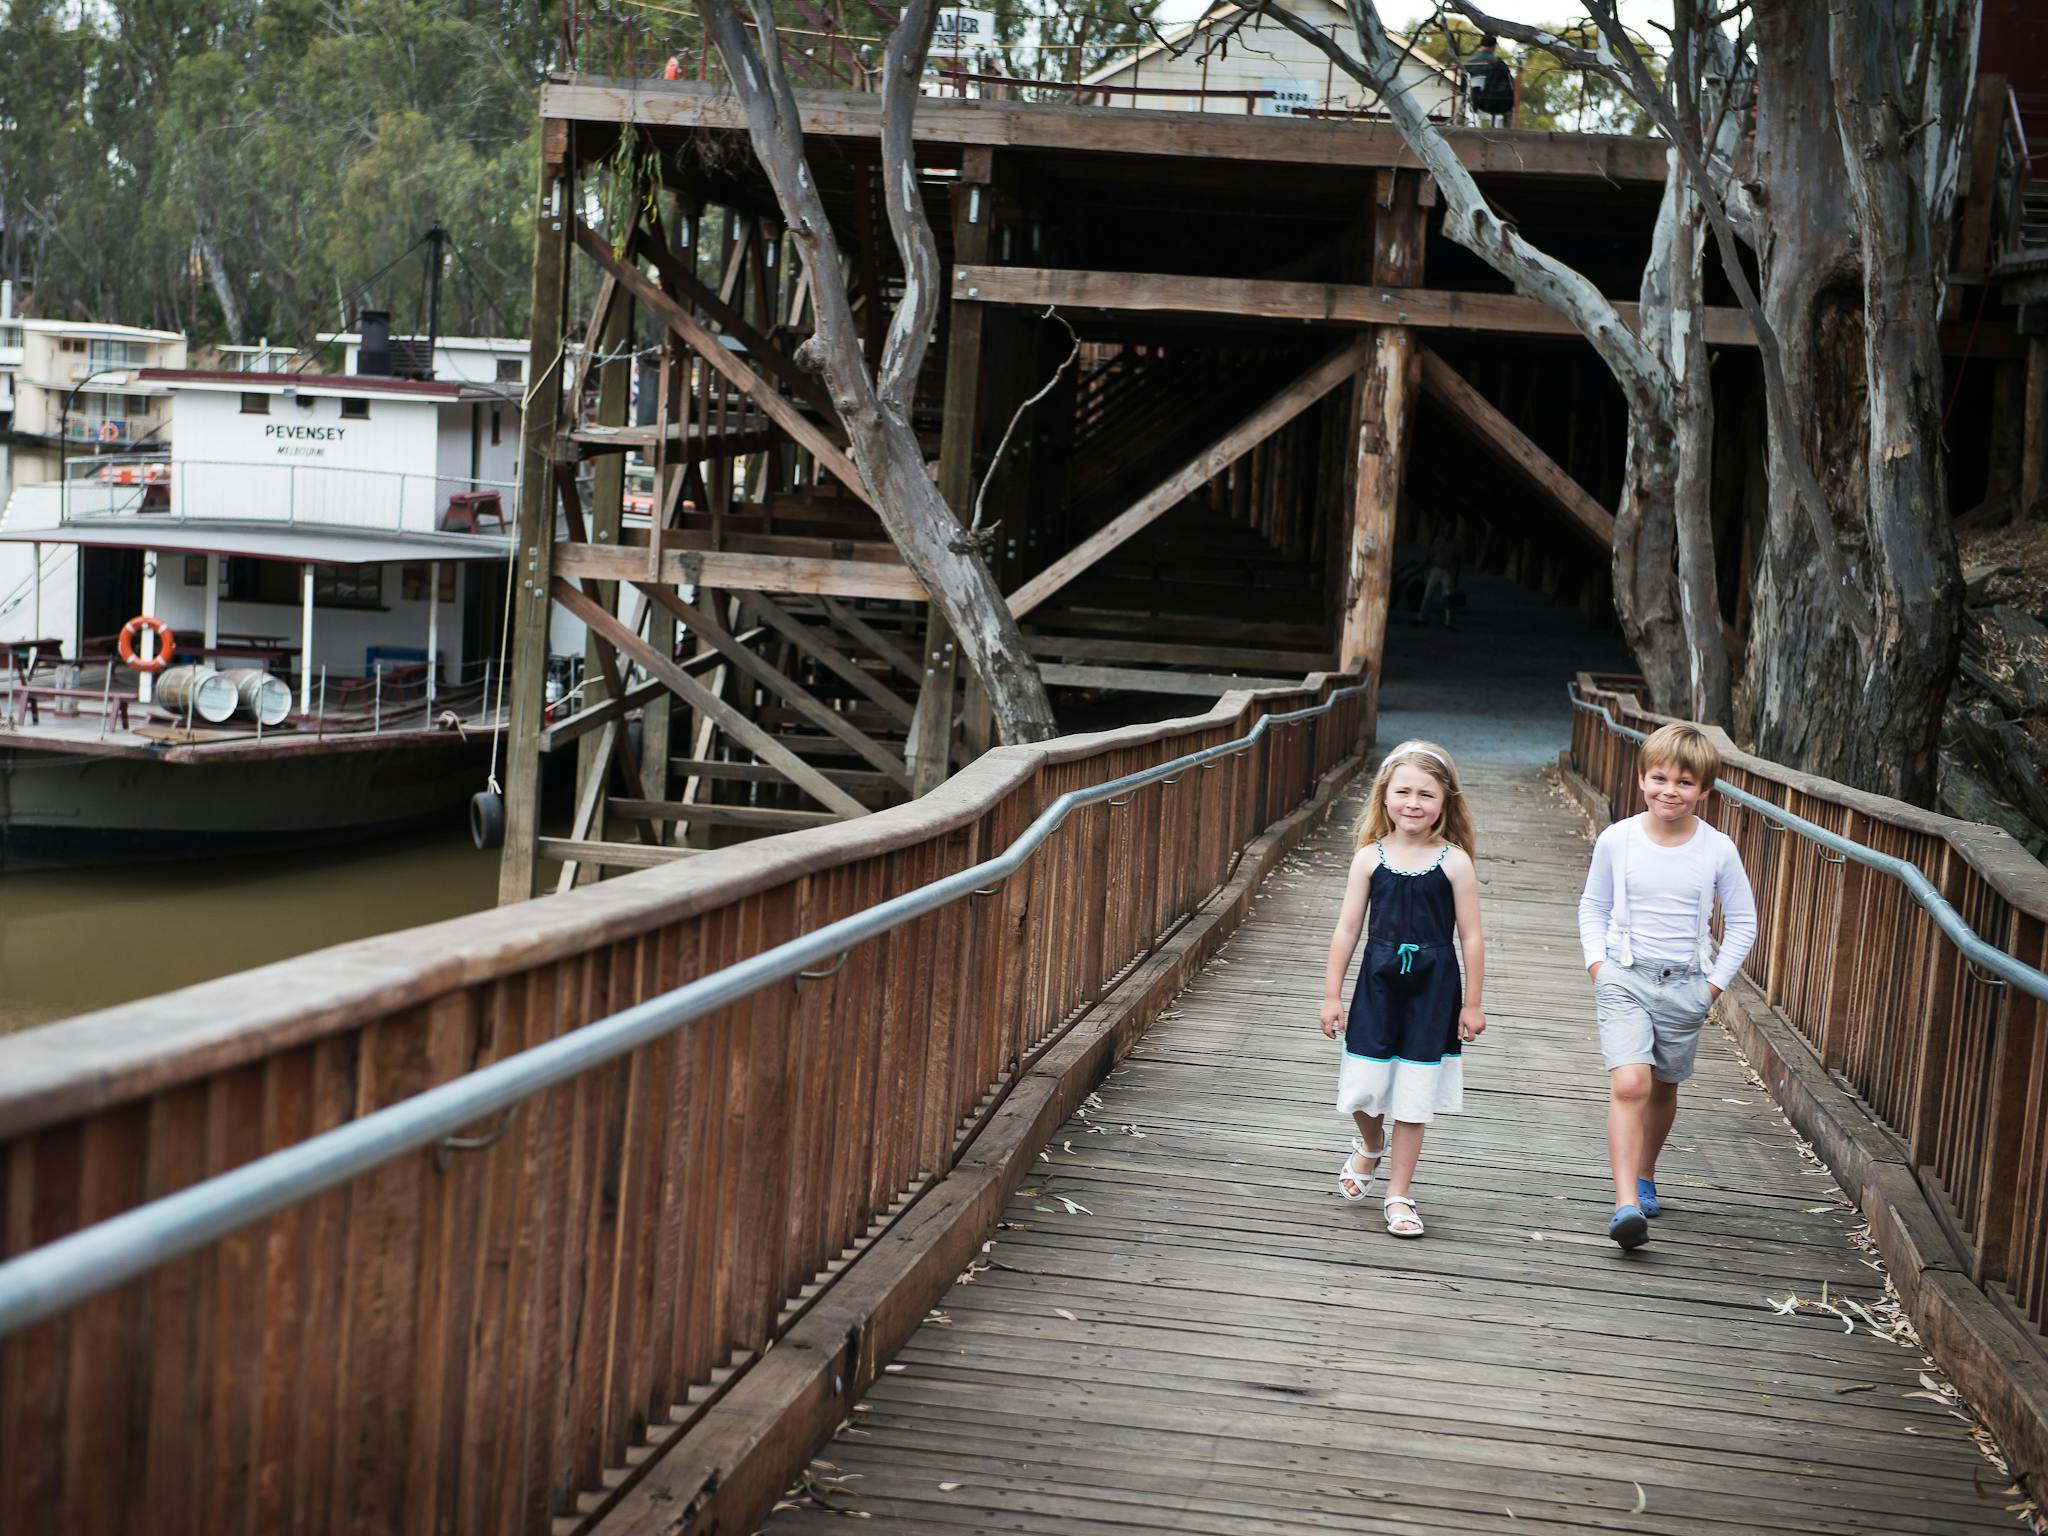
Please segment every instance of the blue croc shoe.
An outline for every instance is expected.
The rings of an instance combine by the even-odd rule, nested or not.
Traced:
[[[1639,1247],[1648,1241],[1648,1222],[1641,1209],[1634,1205],[1627,1205],[1616,1210],[1607,1225],[1606,1234],[1625,1251]]]
[[[1655,1218],[1661,1214],[1661,1205],[1654,1180],[1639,1177],[1637,1207],[1646,1218]]]

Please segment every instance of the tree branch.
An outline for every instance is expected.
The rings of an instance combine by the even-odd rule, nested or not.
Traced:
[[[929,339],[941,289],[937,247],[922,201],[910,127],[937,13],[931,0],[909,0],[886,46],[883,73],[883,119],[881,139],[884,197],[890,229],[905,272],[905,290],[887,333],[877,375],[877,390],[886,407],[908,419],[917,376]]]

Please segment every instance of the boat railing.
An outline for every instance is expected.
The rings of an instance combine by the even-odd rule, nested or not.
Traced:
[[[517,482],[422,471],[304,463],[280,463],[127,456],[96,459],[68,466],[58,513],[59,526],[73,527],[144,518],[169,524],[262,523],[294,528],[411,534],[453,532],[510,538],[510,521],[517,502]]]
[[[320,737],[495,729],[501,722],[502,665],[493,657],[455,665],[430,679],[424,662],[377,661],[361,675],[342,675],[319,667],[306,690],[311,708],[293,710],[282,722],[268,726],[248,717],[212,724],[138,700],[133,676],[124,680],[110,658],[112,639],[88,641],[86,658],[74,662],[47,656],[18,658],[0,682],[0,727],[26,727],[97,718],[97,736],[147,723],[239,735],[283,730]],[[295,700],[300,696],[294,649],[259,640],[211,647],[177,647],[179,661],[260,666],[291,686]]]

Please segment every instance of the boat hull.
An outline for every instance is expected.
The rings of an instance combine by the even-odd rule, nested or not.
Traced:
[[[176,758],[159,755],[82,755],[10,745],[0,746],[0,870],[130,864],[331,845],[454,820],[484,780],[489,737],[416,734],[403,738],[280,755],[225,753]]]

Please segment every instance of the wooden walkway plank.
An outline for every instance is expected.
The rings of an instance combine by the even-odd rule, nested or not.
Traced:
[[[1467,1054],[1467,1113],[1431,1128],[1416,1186],[1430,1236],[1408,1244],[1384,1236],[1377,1200],[1346,1206],[1332,1187],[1348,1132],[1332,1112],[1337,1051],[1315,1028],[1324,954],[1350,856],[1357,793],[1266,882],[1245,925],[1055,1141],[990,1243],[767,1526],[773,1534],[836,1530],[856,1511],[871,1531],[1028,1533],[1239,1532],[1646,1532],[1844,1536],[2010,1530],[1997,1479],[1958,1415],[1923,1389],[1923,1353],[1812,1312],[1782,1315],[1769,1302],[1791,1295],[1879,1301],[1884,1287],[1853,1207],[1795,1136],[1719,1030],[1710,1027],[1660,1179],[1668,1207],[1646,1249],[1625,1257],[1606,1240],[1605,1087],[1574,919],[1588,848],[1584,826],[1534,767],[1480,762],[1464,778],[1480,824],[1490,1030]]]

